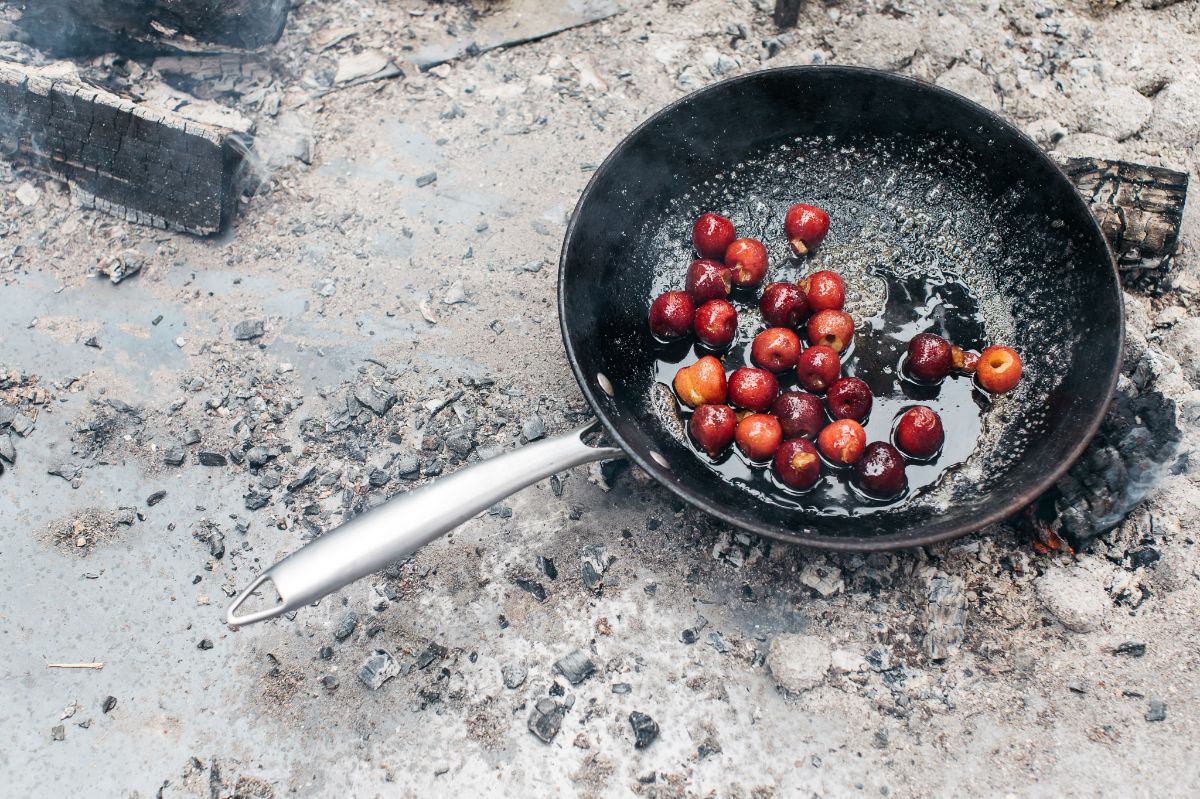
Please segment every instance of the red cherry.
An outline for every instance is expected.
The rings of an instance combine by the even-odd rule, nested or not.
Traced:
[[[695,313],[694,330],[697,339],[706,346],[714,350],[723,350],[731,344],[737,331],[737,312],[733,305],[724,299],[714,299],[704,303]]]
[[[738,421],[734,410],[726,405],[707,404],[696,408],[689,422],[689,431],[699,447],[705,451],[710,457],[715,459],[733,442]]]
[[[691,263],[688,269],[686,279],[686,289],[696,302],[701,303],[713,299],[722,299],[728,296],[732,283],[731,271],[728,267],[716,261],[708,259],[697,259]]]
[[[809,440],[797,438],[784,442],[778,449],[773,463],[776,475],[788,487],[799,490],[804,490],[812,487],[820,477],[820,460],[815,447]]]
[[[679,338],[685,335],[691,330],[695,311],[693,300],[685,291],[668,291],[658,296],[651,305],[649,316],[649,322],[652,333],[658,337],[667,340]]]
[[[790,439],[802,437],[815,438],[827,423],[825,409],[819,397],[809,393],[798,391],[789,391],[780,395],[771,406],[770,412],[779,419],[785,439]]]
[[[757,285],[765,278],[768,265],[768,257],[766,249],[762,243],[755,239],[743,238],[731,242],[724,255],[724,262],[732,271],[732,283],[739,287],[748,287]]]
[[[981,386],[990,393],[1001,394],[1010,391],[1016,387],[1022,372],[1022,361],[1017,352],[1008,346],[991,346],[984,349],[980,354],[977,367],[977,378]]]
[[[797,363],[797,373],[800,384],[810,392],[822,393],[840,376],[841,366],[839,356],[832,348],[822,345],[815,345],[803,351],[800,356]]]
[[[807,316],[809,311],[808,304],[803,290],[795,284],[779,282],[766,285],[760,303],[760,308],[765,322],[774,327],[798,327]]]
[[[833,271],[821,270],[801,280],[800,285],[805,292],[810,308],[814,313],[823,310],[842,310],[845,300],[845,285],[843,279]]]
[[[822,242],[827,233],[830,222],[828,214],[820,208],[810,205],[798,203],[790,207],[786,215],[784,225],[785,232],[794,252],[802,256],[807,254]]]
[[[868,493],[880,498],[890,498],[901,494],[906,486],[905,462],[900,452],[890,444],[883,442],[874,442],[866,447],[861,457],[855,465],[855,472],[860,486]]]
[[[763,369],[743,367],[734,371],[728,378],[729,400],[733,406],[761,413],[770,408],[779,392],[778,381],[772,373]]]
[[[846,466],[853,464],[862,456],[866,442],[866,434],[861,425],[854,420],[844,419],[833,422],[820,432],[817,442],[821,453],[835,465]]]
[[[796,364],[801,352],[801,344],[798,336],[790,329],[783,327],[772,327],[758,334],[754,339],[751,350],[751,360],[755,365],[777,373],[793,368]]]
[[[952,364],[950,344],[943,338],[932,333],[922,333],[913,337],[909,345],[905,368],[911,376],[921,381],[932,382],[940,381],[948,375]]]
[[[911,408],[902,414],[896,427],[895,440],[897,447],[912,458],[927,459],[933,457],[941,448],[944,441],[944,430],[939,415],[927,406],[919,405]]]
[[[952,344],[950,347],[951,353],[951,363],[953,368],[958,371],[969,374],[973,374],[977,371],[980,354],[965,350],[960,347]]]
[[[866,419],[870,412],[873,402],[873,396],[868,385],[860,379],[852,377],[844,377],[837,380],[828,387],[826,399],[831,416],[835,419],[852,419],[861,423]]]
[[[775,417],[761,413],[753,413],[744,417],[737,426],[735,436],[739,449],[752,461],[769,461],[780,446],[782,434],[779,422]]]
[[[702,258],[721,259],[729,245],[735,240],[736,235],[734,227],[730,220],[713,213],[705,213],[698,218],[694,224],[692,232],[692,240],[696,251]]]
[[[852,317],[847,313],[840,310],[827,309],[817,312],[808,321],[807,329],[809,341],[815,345],[825,345],[839,353],[845,351],[850,345],[853,339],[855,325]]]

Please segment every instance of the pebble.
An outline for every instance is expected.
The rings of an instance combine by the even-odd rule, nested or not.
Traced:
[[[522,426],[522,434],[527,441],[531,442],[544,437],[546,430],[544,422],[540,416],[535,414],[525,420]]]
[[[832,663],[832,654],[827,642],[815,636],[785,633],[776,636],[771,643],[766,662],[778,686],[788,694],[799,694],[814,688],[822,682]]]
[[[1107,593],[1096,578],[1078,569],[1051,568],[1036,581],[1036,593],[1044,608],[1068,630],[1081,633],[1093,631],[1101,625],[1111,606]]]
[[[554,700],[548,697],[543,697],[537,701],[527,723],[528,729],[538,738],[546,743],[550,743],[560,730],[565,714],[565,708]]]
[[[635,735],[635,748],[644,749],[656,740],[660,731],[658,724],[649,715],[636,711],[630,713],[629,720]]]
[[[329,674],[322,677],[321,680],[322,686],[328,691],[334,691],[339,687],[339,682],[336,676],[331,674]]]
[[[522,685],[525,681],[527,677],[527,667],[523,664],[513,664],[502,667],[502,679],[505,686],[510,689],[514,689]]]
[[[596,666],[583,650],[577,650],[555,661],[555,667],[572,685],[577,685],[595,672]]]
[[[351,609],[344,616],[334,632],[334,639],[340,642],[352,635],[359,622],[359,614]]]
[[[164,490],[159,490],[152,493],[146,500],[146,504],[151,507],[155,506],[165,498],[167,492]]]
[[[1149,708],[1145,716],[1146,722],[1158,722],[1165,721],[1167,716],[1167,707],[1165,701],[1159,698],[1152,697],[1149,702]]]
[[[243,341],[249,341],[263,336],[265,332],[265,323],[261,320],[243,320],[234,327],[234,336],[236,340]]]
[[[360,680],[368,689],[377,690],[386,682],[399,674],[401,669],[397,662],[387,650],[378,649],[368,656],[360,667],[358,674]]]
[[[417,177],[416,180],[416,186],[420,188],[430,185],[437,180],[437,172],[430,172]]]

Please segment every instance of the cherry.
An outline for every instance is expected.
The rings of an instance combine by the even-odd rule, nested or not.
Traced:
[[[1001,394],[1012,390],[1018,384],[1022,371],[1022,361],[1017,352],[1008,346],[991,346],[984,349],[980,354],[977,369],[977,378],[981,386],[990,393]]]
[[[815,438],[826,424],[825,409],[819,397],[809,393],[798,391],[789,391],[780,395],[771,406],[771,413],[779,419],[785,439],[791,439],[800,437]]]
[[[775,473],[784,484],[793,489],[804,490],[812,487],[820,477],[820,459],[814,446],[810,441],[802,438],[796,438],[784,442],[776,452],[774,460]]]
[[[837,380],[828,387],[826,399],[831,416],[835,419],[852,419],[861,423],[866,419],[870,412],[873,402],[873,396],[868,385],[860,379],[853,377],[844,377]]]
[[[753,413],[744,417],[737,426],[735,436],[739,449],[752,461],[768,461],[775,454],[780,445],[782,438],[781,428],[777,419],[769,414]]]
[[[728,296],[731,289],[731,269],[716,261],[708,259],[697,259],[691,263],[688,269],[686,279],[686,290],[696,302],[703,302],[713,299],[722,299]]]
[[[827,309],[815,313],[808,321],[807,329],[809,341],[815,345],[825,345],[839,353],[847,349],[853,340],[855,326],[853,318],[847,313],[841,310]]]
[[[796,333],[786,327],[772,327],[758,334],[753,341],[751,351],[751,360],[756,365],[776,373],[788,370],[795,366],[801,352],[801,343]]]
[[[949,343],[942,337],[929,333],[922,333],[913,337],[909,345],[905,368],[911,376],[921,381],[932,382],[940,381],[948,375],[951,367],[951,349]]]
[[[738,421],[735,411],[727,405],[707,404],[698,407],[692,415],[689,424],[689,431],[699,447],[705,451],[711,458],[716,459],[733,442]]]
[[[902,493],[906,485],[905,462],[900,452],[893,445],[883,442],[873,442],[867,446],[855,466],[855,472],[860,486],[868,493],[880,498],[890,498]]]
[[[696,251],[702,258],[721,259],[728,247],[736,238],[735,228],[730,220],[713,213],[705,213],[698,218],[694,224],[692,232],[692,240]]]
[[[958,371],[969,374],[974,374],[977,370],[980,354],[965,350],[960,347],[952,344],[950,348],[951,352],[951,363],[953,368]]]
[[[695,363],[678,371],[673,382],[676,393],[683,402],[693,408],[707,404],[721,404],[725,402],[727,394],[727,383],[723,367],[718,359],[710,355],[702,357]]]
[[[759,284],[765,277],[768,265],[768,257],[766,249],[760,241],[749,238],[742,238],[732,242],[724,253],[724,262],[732,271],[732,283],[739,287],[750,287]]]
[[[704,302],[695,313],[694,330],[697,339],[706,346],[714,350],[723,350],[731,345],[737,330],[737,312],[733,305],[724,299],[715,299]]]
[[[821,270],[801,280],[800,285],[804,291],[808,300],[810,309],[814,312],[825,310],[841,310],[845,302],[845,284],[843,280],[837,273],[827,270]]]
[[[822,393],[840,376],[841,364],[838,354],[831,348],[823,345],[816,345],[805,349],[801,354],[797,363],[797,373],[800,384],[809,391],[817,393]]]
[[[658,296],[651,305],[649,316],[649,322],[652,333],[661,339],[669,340],[679,338],[687,334],[691,329],[695,312],[695,306],[692,299],[685,291],[668,291]]]
[[[760,307],[765,323],[775,327],[798,327],[808,314],[809,308],[806,297],[802,289],[793,283],[776,282],[766,285],[760,301]]]
[[[866,443],[866,434],[861,425],[853,420],[845,419],[836,421],[825,427],[820,433],[817,440],[821,453],[834,464],[840,466],[852,465],[861,457]]]
[[[895,441],[898,448],[911,457],[918,459],[930,459],[941,449],[944,440],[944,429],[938,414],[925,405],[917,405],[904,412],[901,416],[895,430]]]
[[[763,369],[744,367],[734,370],[728,381],[728,393],[730,403],[737,407],[761,413],[771,407],[779,392],[778,381],[772,373]]]
[[[822,242],[827,233],[830,222],[828,214],[820,208],[810,205],[799,203],[791,206],[787,212],[784,223],[785,232],[794,252],[802,256],[807,254]]]

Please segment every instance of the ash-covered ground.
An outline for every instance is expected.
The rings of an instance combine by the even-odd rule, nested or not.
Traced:
[[[481,38],[496,8],[417,2],[299,2],[278,47],[191,84],[168,64],[102,57],[77,66],[134,96],[176,98],[186,89],[251,117],[269,178],[227,235],[205,240],[142,228],[73,207],[65,185],[3,166],[0,202],[0,582],[0,777],[13,795],[186,796],[578,795],[583,796],[1191,796],[1200,782],[1200,650],[1196,473],[1188,458],[1198,442],[1200,210],[1188,208],[1181,255],[1155,294],[1129,293],[1125,421],[1181,430],[1177,457],[1140,459],[1122,482],[1152,492],[1121,524],[1077,552],[1038,553],[1026,529],[1006,525],[926,550],[841,558],[749,538],[715,524],[626,467],[581,468],[523,491],[414,557],[286,619],[233,632],[221,623],[230,595],[262,568],[355,512],[492,451],[567,430],[588,416],[561,350],[554,298],[556,257],[568,214],[593,169],[629,129],[668,101],[726,75],[793,63],[861,63],[935,81],[1000,111],[1058,154],[1120,157],[1198,173],[1200,147],[1200,7],[1194,1],[806,3],[797,29],[779,33],[763,0],[621,1],[619,14],[527,44],[470,56],[422,72],[407,65],[424,47]],[[384,59],[406,74],[349,87]],[[1065,533],[1078,532],[1088,515],[1064,502]],[[39,54],[6,41],[4,55],[37,62]],[[1111,473],[1111,459],[1101,461],[1077,480]],[[103,670],[48,668],[49,663],[95,663]]]

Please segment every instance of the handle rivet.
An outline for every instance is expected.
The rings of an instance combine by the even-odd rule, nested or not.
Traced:
[[[658,452],[653,450],[651,450],[649,454],[653,460],[664,468],[670,469],[671,467],[665,456]]]
[[[598,372],[596,376],[596,380],[601,390],[610,398],[614,397],[615,392],[612,384],[608,377],[603,372]]]

